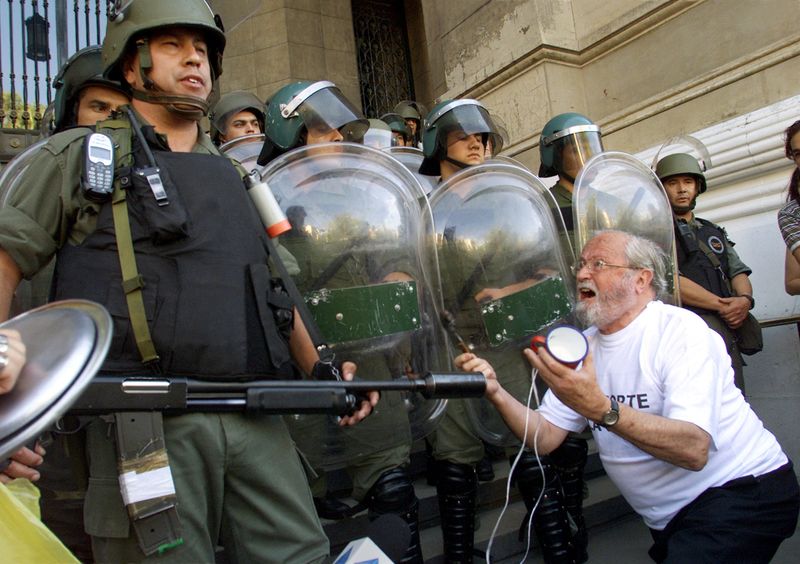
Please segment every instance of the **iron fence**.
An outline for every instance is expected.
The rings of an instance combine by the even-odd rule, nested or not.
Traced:
[[[26,130],[39,129],[44,118],[44,111],[53,99],[53,80],[59,69],[74,52],[86,46],[100,43],[105,32],[106,20],[106,2],[99,0],[0,0],[0,127],[6,130]]]

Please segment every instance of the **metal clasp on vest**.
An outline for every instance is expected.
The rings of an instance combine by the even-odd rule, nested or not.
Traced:
[[[165,206],[169,204],[169,200],[160,175],[160,169],[156,167],[145,167],[147,168],[136,169],[135,173],[145,178],[159,206]]]

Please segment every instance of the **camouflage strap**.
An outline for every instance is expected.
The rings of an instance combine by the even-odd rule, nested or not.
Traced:
[[[161,554],[183,544],[182,529],[176,507],[177,503],[165,446],[161,412],[123,412],[114,414],[117,433],[117,451],[121,490],[124,498],[133,494],[135,499],[125,499],[125,503],[139,547],[146,555]],[[160,372],[159,360],[147,321],[142,290],[146,283],[138,271],[132,237],[125,189],[130,185],[130,174],[118,172],[132,161],[131,146],[131,123],[123,118],[104,121],[100,130],[113,138],[118,157],[114,162],[115,171],[114,190],[111,201],[116,243],[128,313],[137,347],[143,363]],[[151,454],[155,448],[160,457],[156,472],[169,475],[171,493],[155,496],[143,495],[140,487],[126,486],[127,481],[135,484],[139,482],[160,484],[163,480],[151,480],[146,472],[155,469],[145,465],[148,460],[144,455]],[[142,473],[147,479],[130,479]]]
[[[157,367],[159,358],[154,345],[147,321],[142,292],[144,285],[144,279],[138,272],[132,238],[125,191],[122,185],[129,180],[117,177],[114,183],[114,191],[112,197],[112,212],[122,279],[122,287],[125,294],[130,321],[138,350],[144,364]],[[100,131],[106,130],[118,145],[117,151],[120,158],[129,158],[131,154],[130,124],[123,119],[105,121]],[[122,135],[114,134],[114,130],[126,130]],[[120,169],[119,162],[115,162],[115,173]]]
[[[137,347],[144,364],[153,364],[159,361],[148,325],[144,305],[142,290],[144,286],[144,279],[139,273],[137,268],[131,233],[125,192],[120,187],[120,182],[116,181],[112,200],[112,210],[119,258],[122,276],[122,286],[125,294],[130,319]]]

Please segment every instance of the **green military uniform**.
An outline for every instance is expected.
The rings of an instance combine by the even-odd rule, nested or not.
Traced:
[[[315,512],[300,461],[283,422],[279,416],[239,414],[192,414],[164,417],[164,429],[178,501],[178,512],[183,528],[184,545],[145,560],[132,536],[131,525],[120,495],[114,434],[103,420],[95,419],[88,429],[90,476],[85,508],[85,527],[92,536],[97,561],[152,561],[167,562],[210,561],[217,543],[225,543],[239,561],[305,562],[325,559],[329,545]],[[0,246],[10,255],[27,279],[34,275],[65,245],[79,245],[94,231],[102,205],[86,200],[78,186],[84,160],[82,139],[88,130],[76,129],[52,137],[27,170],[24,183],[7,207],[0,210]],[[204,155],[218,155],[209,138],[199,131],[193,152]],[[114,133],[133,135],[128,128]]]
[[[572,208],[572,193],[562,184],[559,182],[550,188],[550,189],[560,209]]]
[[[575,255],[580,254],[580,249],[574,249],[575,243],[573,235],[574,228],[573,225],[572,200],[572,193],[560,181],[549,189],[554,198],[559,209],[560,215],[564,222],[566,229],[565,233],[561,233],[560,242],[567,256],[569,257],[568,249],[572,249]]]

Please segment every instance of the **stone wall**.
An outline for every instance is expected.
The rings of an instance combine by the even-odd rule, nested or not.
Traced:
[[[479,98],[504,121],[511,138],[506,152],[537,171],[538,165],[538,138],[542,127],[551,116],[567,111],[583,112],[603,127],[606,148],[635,152],[679,133],[694,131],[795,95],[800,91],[792,79],[800,70],[800,33],[795,24],[799,0],[462,0],[404,0],[417,99],[430,107],[435,100],[465,96]],[[331,79],[358,105],[360,100],[350,0],[216,0],[211,3],[226,21],[228,40],[221,91],[246,89],[264,99],[289,81]]]
[[[238,1],[211,0],[212,9],[223,17],[228,41],[224,58],[224,72],[221,79],[221,93],[237,90],[248,90],[265,100],[282,86],[293,81],[326,79],[335,82],[349,99],[360,107],[360,98],[350,0],[254,0]]]
[[[506,122],[512,141],[508,151],[536,171],[538,164],[538,135],[548,118],[565,111],[583,112],[603,126],[606,147],[634,152],[673,135],[694,130],[792,96],[799,90],[788,78],[800,71],[800,35],[795,25],[798,0],[652,0],[648,1],[626,0],[464,0],[458,3],[421,0],[417,20],[424,22],[424,32],[409,30],[415,46],[415,81],[425,87],[417,95],[425,101],[464,96],[480,98]]]

